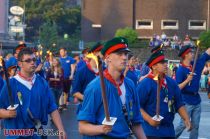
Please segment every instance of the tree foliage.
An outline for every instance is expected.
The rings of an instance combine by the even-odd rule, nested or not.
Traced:
[[[40,42],[44,47],[45,50],[49,50],[54,51],[56,50],[56,46],[58,38],[57,27],[56,23],[54,22],[47,21],[47,22],[43,24],[40,28],[40,39],[39,37]]]
[[[80,7],[72,7],[72,6],[68,4],[68,0],[12,0],[12,5],[17,5],[23,7],[25,7],[25,21],[27,26],[26,31],[26,39],[27,37],[29,41],[35,40],[38,38],[39,34],[39,28],[42,24],[48,22],[46,21],[51,21],[56,23],[57,24],[58,34],[59,36],[63,36],[63,34],[68,33],[66,34],[71,34],[75,33],[76,29],[80,28],[81,11]]]
[[[136,31],[131,28],[127,27],[126,28],[120,29],[117,30],[115,34],[115,37],[126,37],[124,38],[128,39],[129,44],[130,43],[133,43],[137,40],[138,34]]]
[[[199,37],[199,38],[201,45],[202,48],[209,48],[210,46],[210,31],[205,31],[201,33]]]

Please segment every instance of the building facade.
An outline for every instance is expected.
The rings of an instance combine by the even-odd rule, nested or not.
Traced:
[[[139,38],[148,39],[152,37],[155,34],[161,35],[164,32],[167,36],[171,37],[175,34],[181,37],[183,37],[187,34],[193,38],[197,38],[202,31],[208,30],[210,26],[209,21],[209,0],[113,0],[83,0],[81,5],[82,7],[82,19],[81,23],[82,33],[82,39],[86,42],[102,40],[106,40],[113,37],[117,29],[126,27],[130,27],[135,28],[139,35]]]
[[[0,40],[1,40],[5,39],[8,34],[8,0],[0,0]]]

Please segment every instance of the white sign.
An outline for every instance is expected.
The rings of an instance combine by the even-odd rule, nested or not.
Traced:
[[[21,26],[11,26],[11,32],[20,33],[24,32],[23,31],[23,27]]]
[[[24,12],[23,8],[22,8],[18,6],[14,6],[10,8],[10,12],[15,15],[22,15]]]

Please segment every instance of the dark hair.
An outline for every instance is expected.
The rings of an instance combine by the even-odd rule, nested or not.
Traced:
[[[60,47],[59,51],[60,50],[64,49],[62,50],[66,51],[68,50],[64,47]]]
[[[130,53],[129,55],[128,53],[128,60],[130,60],[134,55]]]
[[[33,54],[33,50],[32,52],[31,48],[25,48],[21,49],[21,50],[18,55],[18,61],[21,61],[23,57],[23,55],[32,55]]]

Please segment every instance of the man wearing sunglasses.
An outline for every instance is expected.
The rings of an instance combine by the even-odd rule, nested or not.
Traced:
[[[55,102],[47,82],[40,76],[34,74],[36,68],[35,63],[36,59],[33,53],[30,48],[23,48],[18,55],[18,66],[21,68],[17,75],[10,79],[12,93],[14,104],[19,104],[16,110],[6,110],[9,105],[10,105],[9,100],[8,92],[5,84],[0,95],[0,110],[6,111],[4,113],[0,113],[5,119],[4,125],[5,123],[5,129],[28,129],[33,130],[35,134],[32,135],[32,138],[41,138],[41,136],[37,136],[36,131],[37,133],[37,123],[40,123],[40,128],[38,128],[43,130],[42,125],[46,125],[48,121],[48,115],[49,113],[55,125],[58,129],[59,135],[62,138],[66,139],[65,133]],[[21,139],[24,138],[20,135],[15,138]],[[27,137],[27,138],[31,138],[31,136]]]

